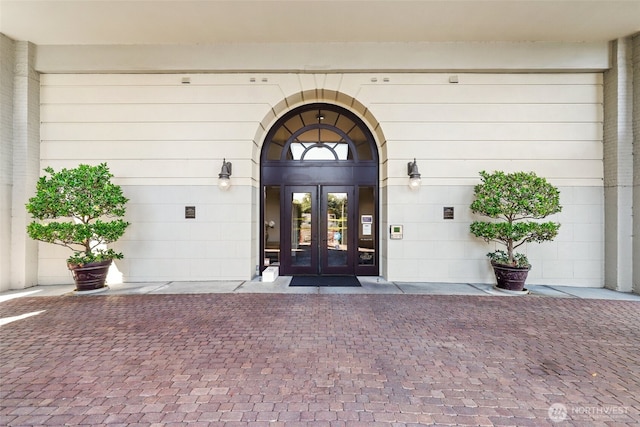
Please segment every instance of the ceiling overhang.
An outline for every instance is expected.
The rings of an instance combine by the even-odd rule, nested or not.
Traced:
[[[339,43],[396,42],[400,43],[441,42],[598,42],[614,40],[640,31],[640,0],[585,0],[553,1],[543,0],[415,0],[411,1],[397,0],[277,0],[157,0],[153,1],[127,0],[0,0],[0,32],[15,40],[28,41],[38,45],[129,45],[247,43]]]
[[[203,1],[183,0],[0,0],[0,33],[16,41],[30,43],[36,48],[36,70],[43,72],[114,72],[253,71],[257,72],[462,71],[588,71],[608,69],[608,42],[638,33],[640,29],[640,0],[615,1],[583,0],[556,1],[538,0],[416,0],[412,1],[396,0],[207,0]]]

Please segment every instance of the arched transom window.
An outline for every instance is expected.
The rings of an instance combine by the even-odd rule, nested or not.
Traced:
[[[306,107],[297,109],[282,118],[273,128],[263,160],[270,161],[349,161],[358,162],[375,160],[368,131],[362,128],[362,122],[346,110],[323,104],[314,104]]]

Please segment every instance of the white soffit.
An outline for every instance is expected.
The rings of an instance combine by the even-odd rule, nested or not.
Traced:
[[[614,40],[640,31],[640,0],[614,1],[579,0],[561,1],[535,0],[506,0],[498,1],[476,0],[421,1],[311,0],[210,0],[206,1],[176,0],[133,1],[129,0],[0,0],[0,32],[15,40],[28,41],[38,45],[103,45],[255,43],[394,42],[486,42],[490,41],[521,42],[597,42]]]

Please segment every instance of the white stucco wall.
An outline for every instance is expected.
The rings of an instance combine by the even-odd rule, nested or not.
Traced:
[[[554,218],[563,225],[556,241],[525,248],[534,266],[528,282],[585,286],[603,286],[602,78],[600,73],[570,74],[457,74],[459,83],[450,83],[448,73],[241,74],[49,74],[41,76],[41,166],[58,168],[107,161],[130,200],[127,218],[133,224],[116,247],[125,253],[125,259],[116,263],[126,281],[168,280],[249,279],[255,271],[258,247],[258,212],[259,154],[264,134],[279,113],[285,99],[299,103],[318,101],[345,103],[351,98],[364,105],[370,126],[378,125],[381,165],[381,273],[391,281],[493,282],[485,253],[494,248],[469,235],[471,194],[480,170],[533,170],[561,188],[564,211]],[[44,284],[72,282],[63,261],[68,255],[63,249],[40,244],[39,282]],[[233,188],[223,193],[215,186],[223,157],[233,162]],[[414,193],[407,186],[406,163],[416,157],[422,174],[422,188]],[[404,240],[386,241],[388,224],[403,224]],[[184,219],[184,206],[197,206],[197,219]],[[443,206],[455,207],[455,220],[442,220]],[[345,94],[328,100],[329,93]],[[190,84],[182,84],[183,77],[190,77]]]
[[[451,282],[492,282],[492,273],[484,255],[495,247],[470,236],[467,227],[473,219],[468,207],[472,199],[472,187],[480,170],[532,170],[561,188],[564,211],[553,219],[564,224],[556,241],[524,248],[533,266],[527,283],[549,283],[582,286],[601,286],[603,265],[602,116],[602,99],[601,76],[596,74],[572,75],[534,75],[460,74],[458,84],[449,84],[447,75],[409,76],[398,86],[394,75],[388,87],[370,88],[371,99],[361,99],[379,121],[386,137],[389,168],[388,223],[404,224],[404,241],[390,241],[387,261],[388,277],[394,280],[421,280]],[[406,160],[416,156],[424,182],[419,194],[412,193],[406,186]],[[444,206],[455,208],[455,220],[443,220]]]

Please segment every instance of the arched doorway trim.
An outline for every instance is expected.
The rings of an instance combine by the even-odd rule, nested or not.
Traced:
[[[381,167],[384,168],[386,156],[386,138],[378,121],[365,105],[351,96],[342,92],[328,89],[312,89],[299,92],[288,96],[273,106],[261,121],[261,125],[257,130],[253,140],[257,149],[254,153],[255,155],[254,161],[259,165],[262,144],[264,144],[267,132],[272,128],[276,121],[288,112],[300,106],[315,103],[324,103],[336,105],[347,109],[357,116],[369,129],[373,135],[378,149]]]

